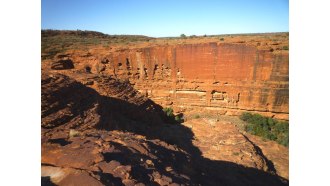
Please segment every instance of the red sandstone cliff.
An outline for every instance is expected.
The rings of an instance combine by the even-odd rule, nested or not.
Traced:
[[[244,44],[218,43],[210,43],[171,45],[166,45],[142,48],[124,49],[113,51],[95,50],[87,53],[81,51],[72,53],[68,52],[67,57],[73,60],[76,70],[89,70],[94,74],[112,75],[120,79],[128,79],[134,86],[138,90],[156,102],[164,106],[170,105],[181,110],[197,109],[202,107],[213,112],[217,112],[221,114],[235,115],[245,111],[257,111],[269,116],[275,115],[275,117],[282,119],[288,119],[289,88],[289,76],[288,72],[289,60],[287,52],[281,52],[274,53],[267,50],[262,50],[258,49],[254,46]]]
[[[43,181],[66,185],[71,183],[97,185],[144,185],[156,184],[163,185],[175,184],[206,185],[217,185],[221,183],[228,185],[288,185],[288,148],[243,133],[234,123],[210,118],[188,119],[181,125],[166,124],[164,114],[157,103],[164,107],[172,107],[178,112],[182,111],[188,117],[190,111],[207,115],[209,111],[218,114],[237,115],[246,110],[288,120],[288,51],[279,49],[287,43],[287,34],[282,34],[273,39],[262,36],[253,36],[254,43],[243,41],[239,38],[225,38],[226,42],[216,42],[211,38],[187,40],[181,42],[170,40],[128,44],[124,46],[120,44],[103,47],[94,45],[89,48],[74,48],[60,52],[55,57],[42,60],[42,144],[42,173]],[[63,46],[64,38],[58,42]],[[44,56],[51,56],[51,52]]]

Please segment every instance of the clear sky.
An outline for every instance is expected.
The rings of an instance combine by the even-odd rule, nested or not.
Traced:
[[[42,29],[87,30],[97,31],[109,34],[119,34],[142,35],[157,37],[172,36],[178,36],[183,33],[187,35],[204,35],[240,33],[289,32],[289,0],[42,0],[42,6],[41,25]]]

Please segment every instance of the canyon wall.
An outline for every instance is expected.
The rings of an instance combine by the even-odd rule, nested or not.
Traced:
[[[97,63],[90,67],[92,71],[103,74],[116,76],[117,78],[129,80],[134,86],[138,90],[157,103],[165,107],[171,107],[182,110],[197,109],[204,109],[222,114],[237,115],[245,111],[253,111],[261,113],[264,115],[270,115],[280,119],[288,119],[289,107],[289,57],[287,51],[281,51],[276,53],[266,50],[259,50],[254,46],[242,44],[219,43],[194,44],[166,45],[146,48],[130,49],[124,49],[97,56]],[[78,62],[83,60],[78,57],[74,61]],[[95,62],[95,56],[89,56],[93,58]]]

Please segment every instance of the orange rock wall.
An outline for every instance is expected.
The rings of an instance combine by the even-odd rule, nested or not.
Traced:
[[[259,50],[253,46],[242,44],[209,43],[205,44],[185,44],[173,46],[160,46],[149,48],[123,50],[111,53],[102,57],[103,61],[107,58],[108,62],[100,63],[97,70],[104,74],[114,75],[120,78],[125,78],[135,85],[134,87],[145,94],[154,101],[166,107],[170,105],[181,109],[202,108],[215,111],[232,113],[246,111],[254,111],[261,112],[265,114],[276,114],[277,118],[288,119],[289,107],[289,74],[288,70],[289,66],[289,60],[288,53],[279,53],[275,54],[269,51]]]

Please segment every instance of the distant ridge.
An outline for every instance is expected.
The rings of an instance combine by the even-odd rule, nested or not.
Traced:
[[[148,39],[152,39],[152,37],[150,37],[142,35],[112,35],[101,33],[103,32],[84,30],[60,30],[46,29],[42,29],[41,32],[42,36],[45,37],[50,36],[65,35],[70,36],[68,35],[79,36],[91,37],[108,38],[112,38],[131,37]]]

